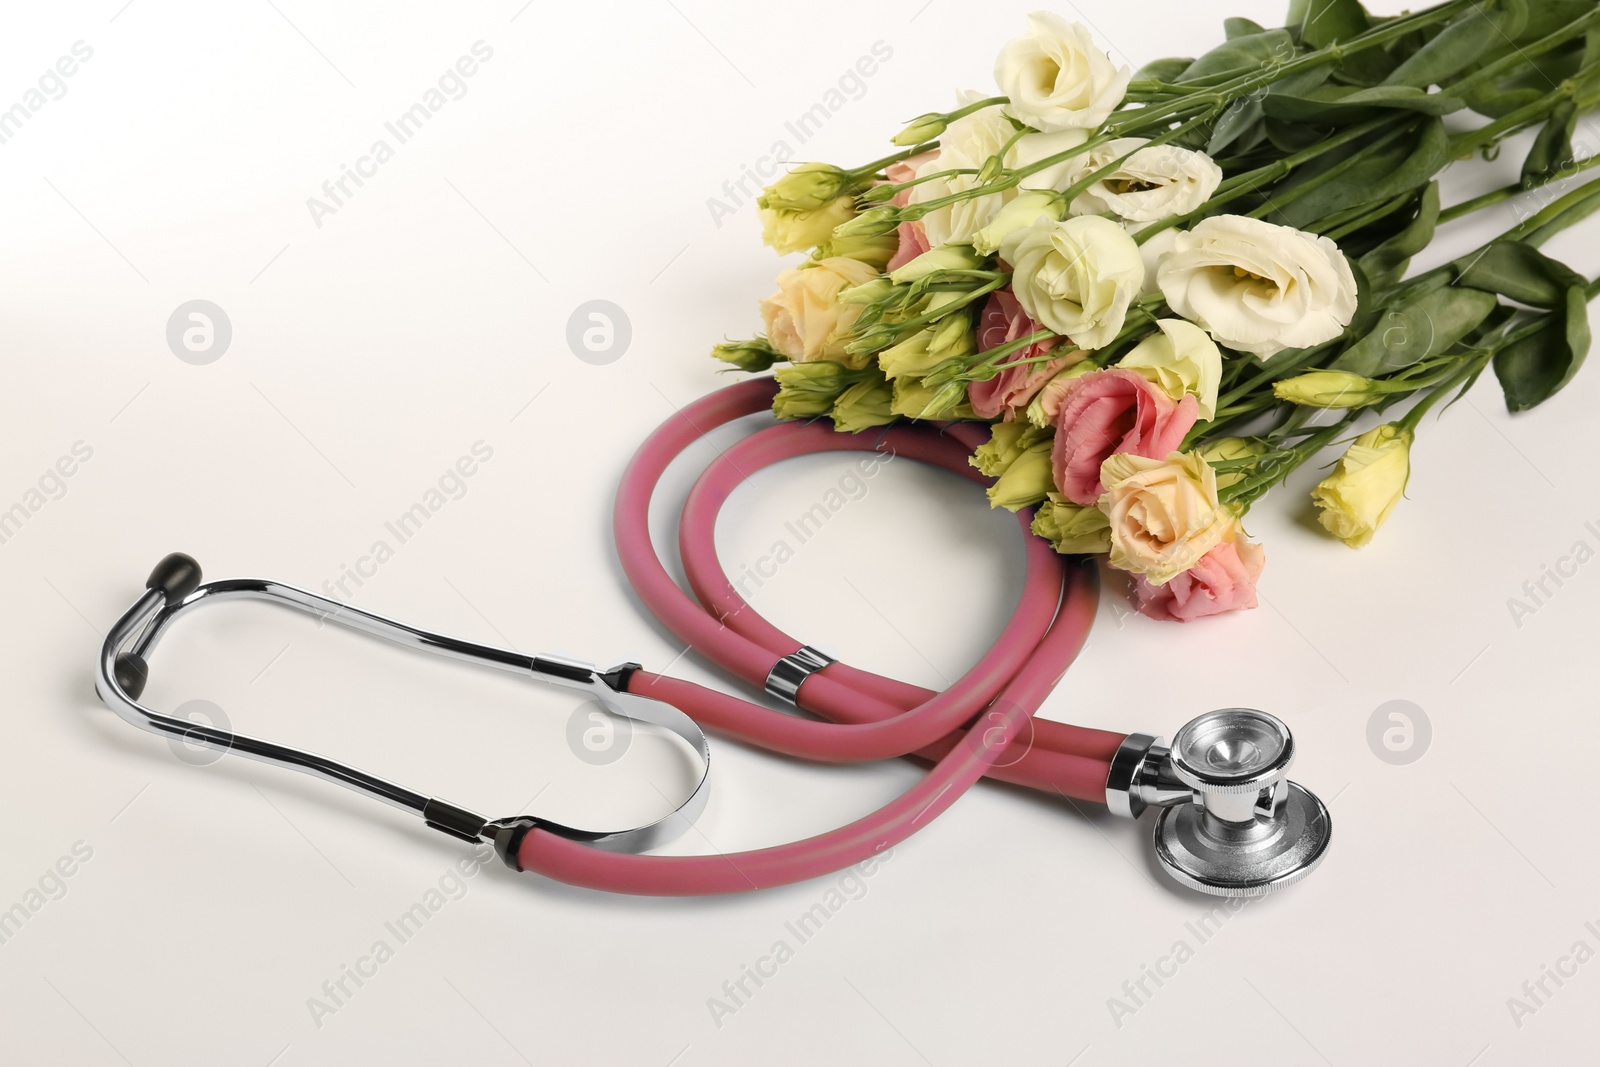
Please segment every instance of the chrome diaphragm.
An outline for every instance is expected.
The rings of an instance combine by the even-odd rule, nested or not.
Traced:
[[[1282,720],[1258,710],[1233,708],[1209,712],[1182,726],[1169,746],[1162,738],[1146,734],[1129,734],[1113,758],[1106,786],[1106,802],[1113,812],[1136,819],[1148,807],[1161,807],[1152,832],[1157,858],[1168,875],[1185,886],[1215,896],[1259,896],[1300,880],[1321,864],[1331,840],[1331,820],[1325,805],[1312,792],[1286,778],[1295,755],[1293,736]]]

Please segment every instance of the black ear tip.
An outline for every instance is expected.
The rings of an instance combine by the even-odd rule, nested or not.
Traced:
[[[147,581],[147,589],[162,589],[169,602],[182,599],[195,590],[201,582],[202,574],[201,567],[195,559],[185,553],[172,553],[163,558],[152,571]]]
[[[114,665],[114,676],[117,683],[132,699],[138,700],[145,686],[148,675],[148,667],[143,658],[133,653],[122,653],[116,657]]]

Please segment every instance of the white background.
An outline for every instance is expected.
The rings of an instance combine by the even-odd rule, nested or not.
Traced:
[[[1166,882],[1149,857],[1148,825],[987,784],[885,861],[803,946],[784,927],[841,885],[839,877],[731,899],[617,899],[486,866],[329,1015],[309,1003],[446,876],[467,848],[354,793],[238,758],[198,767],[111,716],[90,687],[98,642],[164,552],[190,551],[213,577],[260,574],[318,590],[359,558],[479,440],[493,458],[354,594],[356,604],[477,640],[721,679],[642,613],[620,579],[607,533],[611,492],[632,449],[672,410],[725,383],[705,354],[723,335],[748,336],[780,262],[760,244],[753,206],[723,190],[784,140],[797,156],[853,163],[878,156],[902,121],[978,86],[1030,4],[889,3],[351,4],[107,2],[10,7],[0,39],[0,108],[12,104],[78,40],[94,55],[0,150],[4,372],[0,508],[18,502],[80,440],[93,454],[0,550],[7,656],[0,909],[54,892],[0,948],[0,1059],[90,1064],[577,1063],[624,1064],[1273,1062],[1303,1064],[1572,1062],[1591,1057],[1600,963],[1586,962],[1518,1026],[1506,1002],[1581,941],[1600,950],[1591,810],[1600,563],[1586,563],[1519,627],[1507,602],[1580,541],[1600,549],[1593,443],[1600,377],[1593,368],[1538,412],[1509,418],[1491,378],[1419,435],[1409,498],[1361,553],[1323,537],[1308,516],[1307,475],[1259,505],[1249,523],[1270,553],[1259,611],[1183,627],[1130,616],[1119,582],[1108,581],[1095,636],[1043,713],[1092,726],[1166,733],[1212,706],[1257,705],[1289,720],[1302,747],[1296,776],[1331,802],[1337,833],[1330,859],[1304,884],[1231,915],[1204,944],[1191,930],[1213,903]],[[622,761],[592,768],[566,744],[573,701],[552,691],[399,652],[273,608],[225,605],[184,623],[156,656],[148,703],[214,702],[237,729],[303,744],[492,815],[522,810],[608,826],[656,810],[684,773],[672,749],[641,735]],[[997,631],[1021,585],[1017,529],[964,483],[901,463],[883,471],[774,577],[751,589],[755,606],[790,632],[866,666],[933,687],[960,675]],[[815,768],[718,741],[714,799],[683,852],[757,847],[836,826],[890,799],[920,773],[910,764]],[[718,538],[730,573],[752,564],[848,469],[845,457],[818,457],[766,473],[736,495]],[[1224,13],[1280,22],[1278,3],[1085,5],[1112,54],[1132,64],[1217,43]],[[414,138],[318,227],[306,206],[479,40],[494,54]],[[565,342],[569,315],[593,298],[616,302],[632,322],[631,346],[609,366],[580,361]],[[192,298],[225,308],[234,339],[216,363],[190,366],[167,348],[167,317]],[[1433,726],[1423,759],[1391,766],[1368,747],[1368,718],[1392,699],[1416,704]],[[786,129],[881,40],[893,54],[803,146]],[[795,955],[719,1020],[710,1003],[783,938]],[[1129,1015],[1109,1003],[1183,941],[1193,953]],[[1515,178],[1519,151],[1446,182],[1446,203]],[[1429,262],[1466,249],[1515,220],[1508,209],[1446,231]],[[1548,246],[1588,276],[1600,269],[1592,224]],[[92,855],[58,885],[45,875],[76,846]],[[707,447],[668,486],[680,495]]]

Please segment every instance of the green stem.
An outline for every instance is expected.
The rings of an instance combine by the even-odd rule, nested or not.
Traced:
[[[1441,211],[1437,221],[1442,224],[1464,217],[1484,208],[1513,198],[1523,193],[1560,181],[1567,180],[1595,166],[1600,164],[1600,153],[1573,162],[1548,176],[1532,184],[1518,182],[1490,191]]]

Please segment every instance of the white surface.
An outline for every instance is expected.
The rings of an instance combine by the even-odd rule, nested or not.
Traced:
[[[1420,435],[1410,497],[1369,550],[1352,554],[1307,523],[1303,479],[1259,506],[1250,523],[1270,552],[1260,611],[1183,628],[1142,620],[1110,588],[1089,650],[1045,708],[1056,719],[1166,732],[1213,705],[1257,705],[1289,719],[1303,748],[1296,777],[1331,800],[1338,833],[1329,861],[1304,885],[1231,916],[1204,944],[1191,929],[1212,905],[1157,874],[1142,826],[985,785],[842,897],[840,877],[729,900],[610,899],[487,866],[319,1026],[309,1006],[467,851],[392,810],[309,779],[236,759],[195,768],[97,703],[89,675],[100,638],[165,551],[191,551],[213,576],[264,575],[317,588],[356,560],[478,440],[494,455],[356,594],[356,603],[463,636],[602,661],[672,662],[682,648],[638,611],[616,572],[605,524],[618,472],[645,433],[678,406],[723,383],[704,353],[722,335],[748,335],[779,262],[759,244],[752,206],[716,221],[706,203],[784,139],[804,158],[871,159],[901,121],[986,81],[993,51],[1018,28],[1026,3],[605,4],[343,5],[111,1],[15,9],[0,40],[3,106],[81,39],[94,54],[0,151],[4,373],[0,508],[19,500],[79,440],[93,455],[0,551],[8,669],[0,909],[22,901],[74,846],[93,853],[0,949],[0,1058],[9,1063],[933,1063],[1570,1063],[1590,1055],[1600,963],[1586,962],[1517,1026],[1506,1002],[1581,941],[1600,949],[1591,809],[1600,563],[1587,563],[1519,628],[1506,602],[1579,541],[1600,548],[1593,442],[1600,375],[1593,367],[1538,413],[1508,418],[1491,379]],[[642,812],[675,780],[671,753],[643,742],[621,763],[591,769],[565,745],[571,701],[249,606],[216,608],[179,628],[156,659],[151,702],[215,701],[237,728],[303,743],[483,811],[540,810],[581,820]],[[862,664],[932,686],[961,672],[996,631],[1021,581],[1016,531],[963,484],[907,464],[891,466],[753,597],[771,619]],[[704,836],[722,850],[759,846],[841,824],[914,781],[910,764],[819,769],[722,744]],[[1100,3],[1081,12],[1134,64],[1218,41],[1225,12],[1278,21],[1278,3]],[[730,571],[754,563],[849,462],[817,457],[755,479],[719,533]],[[493,59],[319,229],[305,205],[481,39]],[[211,366],[181,363],[163,339],[172,309],[196,297],[221,304],[233,323],[232,347]],[[632,320],[632,345],[618,363],[589,366],[567,350],[567,317],[589,299],[614,300]],[[1420,762],[1391,767],[1367,747],[1368,717],[1395,698],[1424,708],[1434,739]],[[881,40],[893,52],[803,147],[785,130]],[[718,1026],[708,1003],[782,939],[797,951]],[[1120,1021],[1108,1002],[1184,942],[1194,952]],[[1550,246],[1588,275],[1600,270],[1593,225]],[[830,898],[841,905],[803,945],[784,925]],[[1503,213],[1448,234],[1457,251],[1509,223]],[[691,655],[673,668],[696,680],[716,677]],[[1510,150],[1485,188],[1516,174]]]

